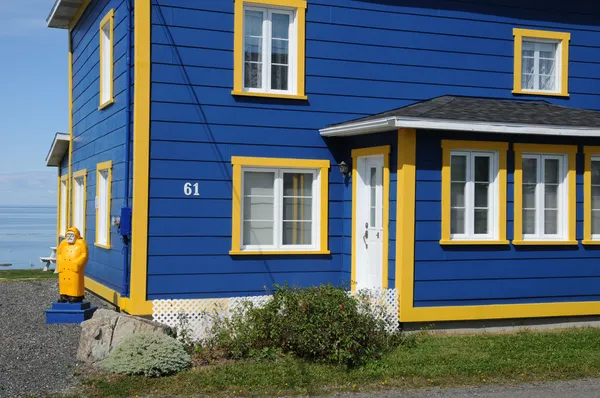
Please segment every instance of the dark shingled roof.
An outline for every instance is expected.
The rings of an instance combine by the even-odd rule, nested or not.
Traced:
[[[460,122],[476,122],[506,124],[518,124],[591,128],[600,128],[600,112],[596,111],[572,108],[552,104],[545,101],[534,101],[453,96],[442,96],[389,111],[366,117],[330,126],[328,127],[337,127],[360,122],[391,117],[448,120]]]

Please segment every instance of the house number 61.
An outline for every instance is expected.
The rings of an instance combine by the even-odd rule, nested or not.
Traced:
[[[184,194],[187,196],[199,196],[199,184],[197,183],[191,184],[193,183],[188,182],[184,184]]]

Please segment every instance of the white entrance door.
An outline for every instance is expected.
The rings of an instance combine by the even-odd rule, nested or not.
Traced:
[[[369,288],[382,288],[382,274],[383,238],[383,212],[383,173],[384,159],[383,155],[357,157],[357,165],[356,198],[357,202],[355,208],[356,232],[354,240],[356,259],[356,289]]]

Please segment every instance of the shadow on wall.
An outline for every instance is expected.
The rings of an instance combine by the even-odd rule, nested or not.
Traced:
[[[373,5],[381,5],[382,11],[388,6],[414,8],[414,13],[425,12],[430,16],[432,11],[448,11],[464,13],[464,15],[453,15],[456,17],[477,20],[477,14],[519,19],[550,22],[580,24],[594,26],[600,25],[600,3],[583,0],[576,0],[568,2],[556,0],[532,0],[525,2],[521,0],[354,0],[355,4],[366,3],[370,4],[369,8],[377,7]]]

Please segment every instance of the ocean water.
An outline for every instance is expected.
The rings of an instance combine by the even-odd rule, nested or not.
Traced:
[[[42,268],[44,264],[40,262],[39,257],[47,257],[51,253],[51,249],[56,243],[56,207],[26,206],[0,206],[0,264],[12,264],[12,267],[0,267],[0,271],[4,269],[22,269],[35,268]]]

